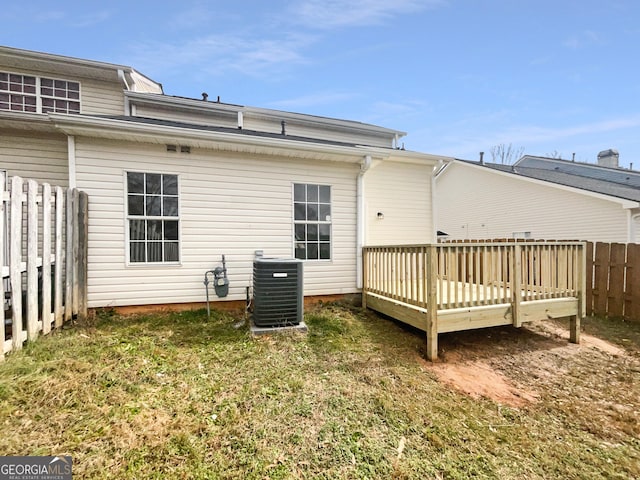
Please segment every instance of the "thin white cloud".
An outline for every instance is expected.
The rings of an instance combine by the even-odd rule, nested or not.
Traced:
[[[85,28],[94,26],[103,23],[107,21],[112,18],[112,12],[106,11],[100,11],[83,14],[77,16],[73,16],[68,19],[68,24],[70,27],[81,28]]]
[[[293,3],[291,10],[291,17],[293,22],[317,29],[326,29],[377,25],[398,15],[416,12],[443,5],[445,0],[397,0],[393,1],[383,0],[306,0]]]
[[[329,105],[351,100],[359,97],[359,94],[347,92],[336,92],[326,91],[324,92],[317,92],[313,94],[270,102],[269,105],[274,108],[300,110],[306,108],[324,105]]]
[[[563,46],[567,47],[567,48],[576,50],[594,45],[601,45],[605,42],[600,35],[596,32],[591,30],[587,30],[576,34],[572,35],[563,42]]]
[[[229,34],[211,35],[175,44],[158,42],[138,45],[134,47],[136,66],[149,74],[167,74],[167,67],[175,71],[176,67],[192,65],[200,71],[204,71],[210,75],[223,75],[233,71],[252,76],[259,76],[274,72],[277,68],[288,69],[306,62],[300,51],[303,46],[311,40],[306,36],[286,36],[282,38],[254,38],[250,34],[244,35],[239,33],[234,35]]]

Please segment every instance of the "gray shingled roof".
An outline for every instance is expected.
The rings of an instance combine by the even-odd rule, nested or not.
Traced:
[[[514,165],[509,165],[489,163],[480,164],[479,162],[465,161],[464,162],[512,174],[585,190],[618,198],[640,202],[640,172],[602,167],[590,164],[583,164],[568,161],[526,156]]]
[[[531,156],[526,155],[515,163],[515,168],[522,167],[545,170],[557,171],[577,176],[590,178],[627,186],[632,186],[636,188],[640,188],[640,172],[622,168],[618,168],[606,167],[595,164],[576,162],[565,160]]]

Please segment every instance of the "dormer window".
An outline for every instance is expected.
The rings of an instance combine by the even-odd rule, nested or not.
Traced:
[[[0,72],[0,110],[19,112],[46,113],[51,112],[73,114],[80,114],[80,84],[77,82],[4,72]]]

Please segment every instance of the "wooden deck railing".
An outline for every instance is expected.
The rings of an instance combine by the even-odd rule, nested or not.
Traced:
[[[426,330],[429,347],[428,358],[436,358],[435,346],[438,332],[475,328],[469,325],[496,325],[502,323],[487,319],[473,323],[473,319],[499,314],[518,327],[530,319],[566,315],[572,318],[570,340],[578,342],[579,320],[584,314],[586,248],[583,242],[487,242],[483,243],[468,243],[363,247],[363,304],[367,307],[367,298],[379,306],[381,298],[393,301],[395,306],[385,306],[386,312],[397,313],[414,325]],[[403,305],[419,309],[425,317],[407,310]],[[439,315],[450,324],[438,324]]]
[[[585,255],[584,244],[580,242],[561,242],[553,243],[539,242],[511,243],[468,243],[423,245],[363,247],[364,277],[363,291],[373,293],[416,306],[426,308],[430,306],[428,299],[430,285],[435,286],[438,310],[510,303],[515,299],[526,301],[557,298],[576,297],[583,291]]]

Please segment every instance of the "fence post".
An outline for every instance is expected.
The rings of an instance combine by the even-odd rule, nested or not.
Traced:
[[[79,273],[80,254],[79,247],[79,231],[81,227],[79,208],[79,192],[77,189],[73,189],[73,231],[72,240],[73,250],[72,259],[73,263],[72,302],[72,314],[77,315],[79,311],[79,294],[80,296]]]
[[[5,258],[4,254],[5,250],[5,198],[5,194],[6,178],[4,173],[0,171],[0,257],[1,259],[0,266],[2,273],[0,280],[0,298],[3,304],[0,310],[0,362],[4,361],[5,347],[5,316],[4,311],[5,293],[4,289],[5,267]]]
[[[27,337],[29,341],[35,340],[38,334],[38,246],[38,222],[37,195],[38,185],[36,181],[31,179],[27,181],[27,290]]]
[[[427,359],[433,361],[437,359],[438,353],[438,330],[437,311],[438,307],[437,294],[437,248],[434,244],[427,247],[427,323],[426,327],[427,353]]]
[[[42,192],[42,221],[43,225],[42,230],[43,237],[42,252],[42,333],[46,335],[51,331],[51,294],[52,290],[51,283],[51,186],[44,182]]]
[[[511,270],[512,318],[513,326],[518,328],[522,326],[521,309],[520,307],[522,295],[522,248],[519,243],[514,243],[512,249]]]
[[[586,245],[582,244],[579,249],[577,261],[579,262],[578,275],[578,286],[579,290],[578,295],[578,306],[576,314],[570,317],[570,342],[573,343],[579,344],[580,342],[581,318],[585,315],[586,301],[586,266],[587,262],[586,255]]]
[[[66,192],[65,212],[66,222],[65,257],[65,289],[64,312],[64,322],[68,321],[72,319],[73,311],[73,283],[74,261],[73,255],[74,251],[73,240],[74,223],[73,206],[73,191],[70,187]]]
[[[594,268],[594,262],[593,258],[594,254],[594,242],[586,242],[586,269],[585,273],[587,289],[586,290],[586,295],[585,299],[586,303],[585,307],[586,309],[586,315],[593,315],[594,311],[593,304],[593,290]]]
[[[10,269],[11,300],[12,310],[12,349],[15,351],[22,348],[22,277],[21,272],[22,250],[22,216],[23,182],[21,177],[13,176],[11,183],[10,230],[10,259],[9,263]]]
[[[78,213],[78,281],[79,289],[78,304],[78,314],[79,318],[84,319],[87,315],[88,274],[88,195],[84,192],[79,192]]]
[[[626,287],[625,290],[626,294],[624,315],[626,319],[631,319],[636,321],[640,321],[640,244],[627,244],[627,251]]]
[[[62,274],[63,270],[63,235],[62,235],[64,216],[64,197],[62,188],[57,185],[55,195],[55,253],[54,298],[54,320],[56,328],[61,327],[63,323],[63,278]]]

